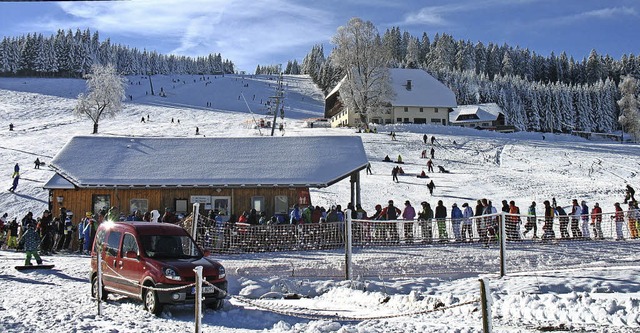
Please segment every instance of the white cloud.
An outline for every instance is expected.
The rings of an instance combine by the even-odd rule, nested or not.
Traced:
[[[120,35],[148,41],[145,45],[151,45],[161,52],[192,56],[220,53],[240,66],[248,66],[247,62],[252,61],[255,67],[255,59],[259,59],[264,54],[276,53],[285,49],[303,45],[309,45],[317,41],[328,40],[335,31],[335,27],[331,21],[332,14],[318,9],[311,8],[304,3],[300,5],[290,0],[264,0],[252,2],[233,0],[194,0],[186,1],[164,0],[136,0],[119,2],[62,2],[58,5],[68,16],[63,19],[52,20],[38,24],[40,30],[56,31],[60,29],[88,28],[99,31],[102,37]]]
[[[466,0],[464,1],[450,1],[448,4],[439,6],[430,6],[424,7],[417,11],[406,14],[404,20],[398,24],[403,25],[436,25],[441,26],[448,25],[454,21],[451,17],[455,17],[456,13],[475,11],[479,9],[486,9],[490,7],[513,6],[523,4],[528,4],[532,2],[541,1],[539,0],[487,0],[483,1],[475,0]]]
[[[558,19],[559,23],[571,23],[576,21],[580,21],[592,19],[618,19],[622,16],[638,16],[638,12],[634,8],[626,7],[612,7],[610,8],[605,8],[583,12],[576,14],[562,17]]]

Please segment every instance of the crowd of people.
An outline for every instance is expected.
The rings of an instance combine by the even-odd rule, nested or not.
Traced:
[[[20,220],[16,217],[10,220],[5,212],[0,219],[0,243],[3,249],[12,249],[27,252],[27,257],[25,265],[31,265],[31,255],[35,258],[37,263],[41,264],[41,259],[38,255],[49,255],[63,253],[89,254],[98,225],[106,220],[115,221],[138,221],[176,223],[185,216],[177,215],[170,209],[166,208],[163,216],[156,210],[149,212],[142,212],[136,209],[129,215],[119,212],[116,207],[104,208],[97,213],[87,212],[80,218],[75,221],[73,212],[62,206],[56,216],[49,209],[44,210],[41,216],[35,218],[33,212],[27,212]]]
[[[555,198],[543,201],[543,209],[538,212],[536,202],[532,201],[524,214],[514,201],[502,200],[502,207],[496,209],[491,200],[485,199],[478,199],[474,208],[466,201],[460,207],[454,202],[449,210],[440,199],[434,208],[426,201],[420,202],[420,208],[414,208],[408,200],[404,202],[404,210],[395,206],[393,200],[389,200],[386,208],[379,204],[375,206],[375,212],[370,216],[358,203],[355,207],[350,203],[346,206],[351,212],[352,219],[361,224],[362,220],[392,221],[403,220],[420,225],[422,234],[420,238],[427,243],[432,241],[435,225],[439,241],[449,241],[449,230],[453,233],[452,241],[461,242],[469,242],[475,240],[486,242],[497,239],[502,213],[507,213],[504,221],[507,240],[519,240],[525,238],[531,231],[533,239],[549,240],[558,238],[582,240],[591,239],[604,239],[602,226],[605,216],[597,201],[590,210],[585,200],[572,199],[570,208],[566,210],[556,202]],[[636,200],[628,201],[628,206],[625,210],[620,203],[615,203],[610,217],[615,225],[615,240],[624,240],[625,221],[630,239],[637,239],[640,235],[640,210]],[[332,222],[344,222],[347,210],[342,211],[340,205],[333,206],[327,211],[323,207],[310,205],[302,209],[296,204],[290,214],[288,223],[293,224]],[[389,224],[389,239],[393,241],[398,240],[397,224]],[[404,239],[409,240],[416,238],[412,234],[415,228],[408,224],[404,229],[405,234]],[[538,222],[542,224],[540,232],[538,230]],[[557,229],[553,224],[558,222]],[[560,230],[557,236],[555,230]]]

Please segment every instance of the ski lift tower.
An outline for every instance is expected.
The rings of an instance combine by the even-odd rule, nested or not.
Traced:
[[[270,105],[275,105],[273,113],[274,115],[272,126],[271,136],[274,136],[276,126],[276,122],[279,111],[283,120],[284,118],[284,112],[283,101],[284,97],[283,80],[282,71],[280,73],[277,80],[276,87],[276,91],[275,96],[268,97],[271,101]]]

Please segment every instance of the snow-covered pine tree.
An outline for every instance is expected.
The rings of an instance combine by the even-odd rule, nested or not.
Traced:
[[[637,78],[636,80],[633,76],[625,75],[619,86],[621,97],[617,102],[622,114],[619,116],[618,121],[623,128],[624,131],[630,134],[637,140],[640,138],[640,103],[638,99],[639,90]]]

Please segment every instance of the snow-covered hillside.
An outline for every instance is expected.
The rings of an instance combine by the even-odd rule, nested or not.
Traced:
[[[626,183],[639,188],[638,174],[640,149],[637,145],[591,141],[564,135],[532,133],[505,134],[431,125],[394,125],[377,127],[378,133],[356,133],[351,129],[307,128],[302,125],[305,118],[323,117],[322,93],[304,76],[285,77],[285,136],[328,135],[361,135],[374,175],[361,175],[362,203],[367,212],[391,199],[397,202],[443,201],[446,207],[487,197],[497,203],[505,199],[515,201],[523,212],[531,202],[556,199],[559,205],[569,206],[571,199],[585,200],[591,206],[598,201],[605,212],[612,212],[614,202],[622,202]],[[590,243],[583,251],[591,251],[587,261],[598,261],[604,269],[541,271],[564,265],[577,267],[575,254],[570,258],[549,254],[555,265],[546,265],[525,245],[517,252],[537,271],[497,280],[495,275],[481,275],[493,279],[492,290],[495,331],[530,332],[546,327],[602,332],[630,332],[640,330],[640,275],[638,239],[615,243]],[[230,75],[222,76],[152,76],[155,95],[151,96],[148,78],[130,76],[125,110],[113,119],[101,120],[98,135],[172,136],[195,136],[196,125],[201,135],[219,137],[268,135],[253,128],[253,121],[265,115],[265,100],[274,93],[275,78]],[[45,257],[45,261],[57,264],[53,273],[19,273],[12,268],[23,260],[23,254],[0,250],[0,329],[10,332],[87,331],[97,332],[166,331],[192,331],[192,307],[169,309],[160,319],[147,315],[140,303],[124,300],[108,303],[105,317],[96,317],[95,304],[89,300],[88,258],[73,255]],[[60,79],[0,78],[0,187],[9,188],[14,164],[19,162],[23,175],[15,193],[0,191],[0,213],[20,218],[31,210],[38,217],[47,206],[47,192],[41,188],[53,173],[45,167],[33,169],[33,160],[49,161],[73,135],[90,135],[92,126],[89,120],[72,115],[76,95],[84,90],[83,80]],[[268,305],[290,313],[298,307],[317,313],[343,313],[353,316],[379,316],[431,309],[438,300],[448,305],[473,300],[477,295],[477,274],[465,274],[454,277],[435,274],[386,280],[346,282],[320,278],[293,279],[252,275],[250,270],[275,259],[312,266],[318,253],[276,253],[269,256],[221,257],[222,263],[228,268],[231,294],[256,298],[271,291],[296,290],[311,297],[297,302],[273,300]],[[205,331],[252,332],[265,330],[271,332],[388,332],[481,332],[477,304],[438,312],[358,322],[301,319],[246,306],[234,299],[220,312],[206,312],[204,321]],[[419,158],[422,150],[431,148],[421,141],[424,134],[437,137],[434,162],[452,172],[430,174],[436,186],[433,197],[429,196],[425,180],[414,177],[426,167],[426,159]],[[327,188],[312,190],[311,199],[318,206],[348,203],[350,183],[346,180]],[[449,257],[449,247],[413,249],[430,260],[440,255],[442,265],[461,263]],[[395,160],[400,154],[405,162],[399,184],[392,181],[390,164],[381,161],[386,154]],[[419,271],[411,260],[399,262],[393,253],[382,253],[375,259],[407,266],[407,271]],[[473,249],[454,252],[480,268],[485,259]],[[417,260],[426,272],[433,271],[428,260]],[[612,248],[610,252],[597,252],[599,246]],[[396,142],[386,133],[397,132]],[[331,158],[331,152],[313,152]],[[619,266],[623,258],[631,267]],[[606,269],[614,260],[618,267]],[[15,131],[7,130],[11,122]]]

